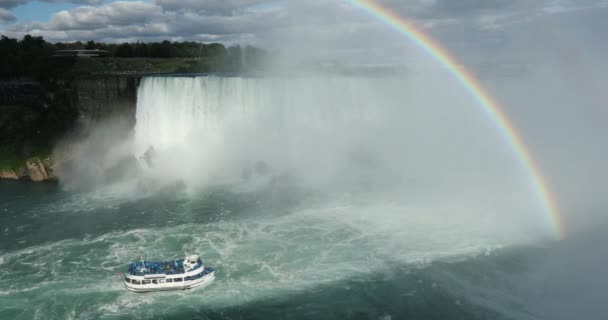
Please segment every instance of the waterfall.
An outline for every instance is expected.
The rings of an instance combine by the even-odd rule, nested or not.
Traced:
[[[523,221],[539,216],[529,213],[536,210],[537,201],[529,190],[528,180],[495,129],[464,93],[449,86],[438,86],[439,81],[418,76],[415,82],[405,77],[356,77],[334,76],[285,77],[172,76],[143,78],[139,86],[137,97],[136,123],[129,136],[114,134],[117,125],[101,126],[81,147],[62,179],[62,184],[74,188],[107,186],[112,192],[129,197],[154,195],[165,190],[204,190],[213,185],[243,191],[301,190],[323,196],[330,202],[346,198],[349,205],[361,201],[422,208],[434,216],[443,218],[457,212],[456,220],[484,221],[490,223],[513,216]]]
[[[142,80],[138,93],[135,134],[135,155],[141,155],[151,148],[157,153],[165,155],[162,162],[184,178],[196,171],[198,178],[229,172],[240,174],[244,168],[260,162],[280,171],[305,172],[307,177],[332,177],[344,169],[344,157],[360,163],[371,162],[370,149],[376,147],[369,140],[383,125],[385,130],[390,127],[390,119],[386,119],[389,95],[386,91],[391,80],[371,81],[370,79],[353,77],[302,78],[197,76],[199,77],[149,77]]]
[[[243,77],[211,76],[181,77],[145,77],[139,86],[134,139],[134,154],[139,157],[152,147],[155,157],[150,173],[160,179],[177,179],[191,184],[235,181],[255,170],[294,177],[299,181],[316,188],[322,185],[334,190],[364,185],[375,192],[395,191],[420,194],[438,194],[470,203],[478,202],[482,194],[489,192],[485,199],[492,205],[493,200],[514,196],[514,190],[528,191],[512,185],[527,185],[516,163],[494,129],[465,94],[456,87],[444,86],[436,90],[437,80],[419,76],[416,83],[400,77],[348,77],[344,76],[310,77]]]
[[[256,78],[203,76],[199,77],[149,77],[142,80],[138,92],[136,138],[139,153],[153,144],[157,149],[164,149],[183,144],[196,132],[203,133],[212,138],[225,133],[228,126],[250,129],[249,134],[261,134],[262,132],[276,134],[287,133],[291,130],[326,130],[328,126],[338,130],[362,120],[369,121],[374,117],[372,107],[377,104],[378,98],[369,81],[359,78],[322,79],[298,78]]]

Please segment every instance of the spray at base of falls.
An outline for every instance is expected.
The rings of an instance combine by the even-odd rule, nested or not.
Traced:
[[[292,174],[303,173],[297,178],[318,182],[338,179],[337,174],[348,169],[344,166],[357,162],[376,161],[368,139],[385,121],[383,111],[377,107],[382,101],[381,93],[373,88],[374,83],[362,78],[289,78],[211,77],[154,77],[142,79],[138,94],[135,134],[135,154],[140,155],[152,150],[155,154],[154,165],[159,168],[167,168],[171,175],[193,184],[237,178],[250,172],[264,173],[269,170],[282,174]]]

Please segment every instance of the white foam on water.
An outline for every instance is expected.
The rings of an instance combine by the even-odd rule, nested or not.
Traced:
[[[304,292],[313,288],[389,270],[395,264],[413,268],[422,268],[435,261],[452,261],[489,253],[495,249],[530,241],[516,230],[510,230],[487,223],[471,223],[478,215],[459,214],[461,220],[442,219],[441,207],[426,208],[422,205],[402,204],[395,202],[376,202],[369,199],[360,199],[356,201],[312,202],[302,209],[292,208],[285,214],[269,213],[245,214],[205,223],[183,223],[158,227],[109,232],[98,236],[85,236],[79,239],[67,239],[12,251],[1,255],[3,267],[0,271],[0,295],[5,296],[24,297],[33,293],[38,296],[29,302],[44,309],[50,293],[57,298],[59,304],[70,305],[73,297],[102,296],[98,303],[79,302],[77,315],[82,318],[94,318],[100,314],[152,316],[170,310],[177,311],[183,305],[218,308],[232,306]],[[182,257],[186,252],[199,253],[207,265],[217,268],[216,280],[208,287],[198,290],[137,295],[126,291],[122,284],[122,278],[113,278],[114,273],[125,272],[128,263],[135,261],[140,254],[150,261]],[[196,210],[185,206],[173,213],[184,216],[197,214]],[[34,272],[27,272],[27,280],[14,281],[23,277],[23,266]]]
[[[200,298],[204,305],[224,306],[243,303],[308,289],[317,286],[384,270],[390,264],[397,262],[418,267],[442,259],[452,260],[482,254],[505,245],[503,239],[488,238],[492,230],[487,230],[485,237],[470,234],[479,230],[453,229],[450,224],[442,228],[435,224],[435,231],[429,230],[427,222],[410,219],[406,225],[395,223],[390,226],[374,224],[374,218],[367,220],[360,218],[345,222],[340,215],[358,210],[366,212],[380,212],[387,209],[381,206],[362,209],[350,207],[332,208],[321,210],[306,210],[275,218],[217,222],[205,225],[188,225],[163,229],[162,234],[178,233],[195,235],[181,245],[184,251],[201,253],[208,263],[217,268],[217,279],[210,287],[190,293],[194,300]],[[405,228],[424,230],[416,232],[401,232]],[[452,232],[447,234],[449,228]]]

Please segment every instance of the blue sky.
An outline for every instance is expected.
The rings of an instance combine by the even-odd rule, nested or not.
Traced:
[[[47,21],[56,13],[63,10],[70,10],[82,6],[82,4],[67,2],[54,2],[32,1],[16,7],[11,11],[16,18],[16,23],[27,23],[35,21],[42,22]],[[106,4],[118,1],[119,0],[105,0],[100,4]],[[145,2],[152,2],[149,0],[142,0]]]
[[[18,22],[24,22],[41,21],[39,22],[47,21],[51,18],[52,14],[62,10],[68,10],[74,8],[78,6],[77,4],[65,3],[55,3],[35,2],[31,2],[24,5],[20,6],[16,8],[12,11],[16,17]]]
[[[53,14],[59,11],[72,9],[82,5],[79,4],[69,3],[68,2],[58,3],[41,2],[37,1],[33,1],[17,7],[11,11],[17,18],[16,22],[20,23],[24,23],[36,21],[43,22],[49,20]],[[114,2],[112,1],[104,1],[107,2]]]

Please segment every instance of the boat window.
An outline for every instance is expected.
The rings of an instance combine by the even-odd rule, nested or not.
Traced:
[[[158,284],[158,281],[156,280],[152,280],[152,284]]]
[[[140,285],[142,283],[138,280],[133,280],[132,283],[136,285]]]
[[[174,281],[177,282],[181,282],[182,280],[182,278],[175,278]]]
[[[165,280],[167,281],[165,282],[169,283],[173,282],[173,279],[171,278],[169,278]]]
[[[142,282],[144,285],[149,284],[150,284],[150,280],[143,280]]]
[[[125,280],[127,283],[131,283],[131,282],[130,278],[126,277],[125,276]]]

